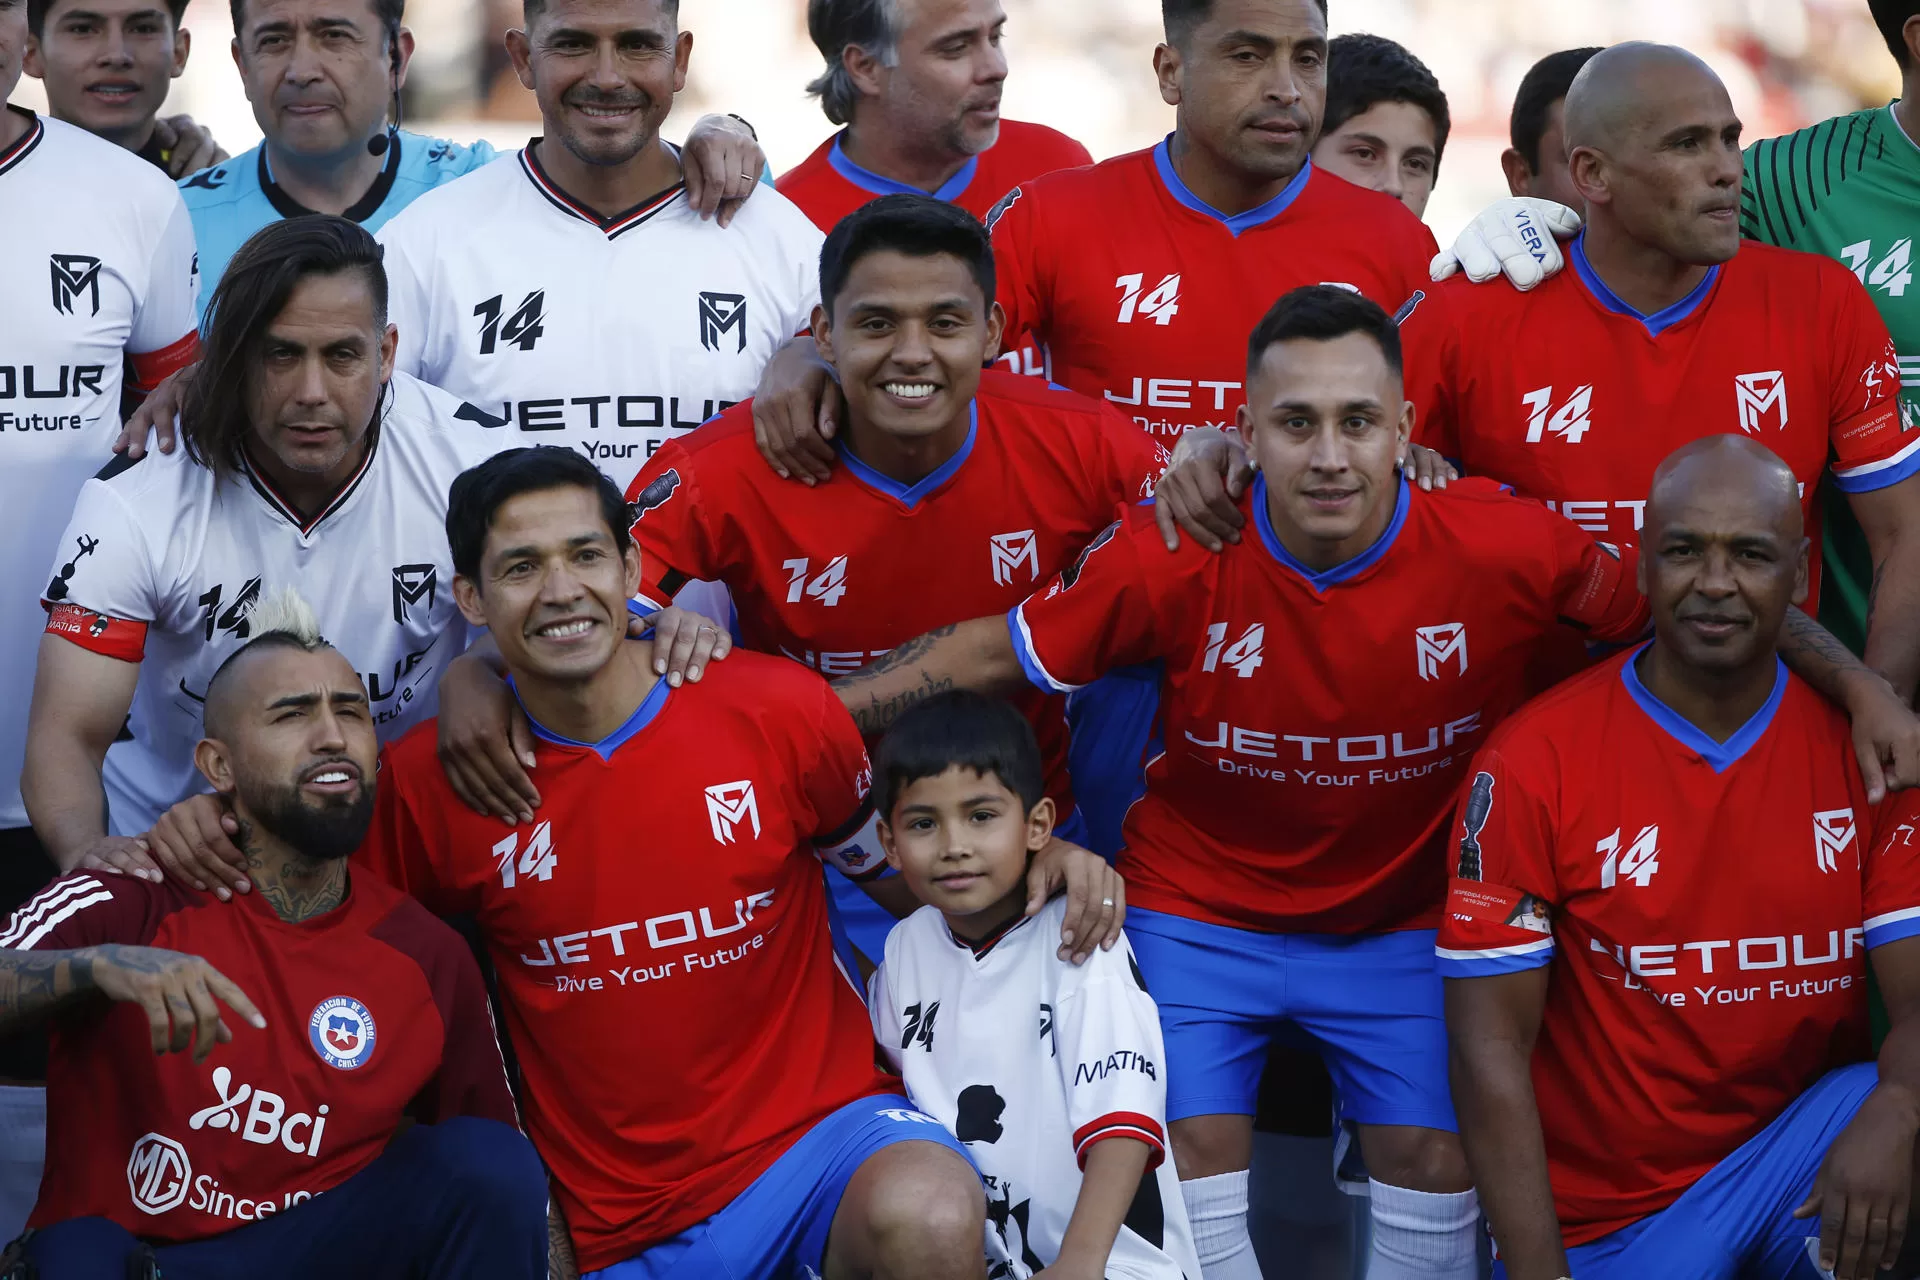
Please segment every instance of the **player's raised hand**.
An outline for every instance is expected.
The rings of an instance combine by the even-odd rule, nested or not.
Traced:
[[[1068,899],[1058,956],[1077,965],[1083,963],[1097,947],[1109,950],[1120,938],[1125,915],[1125,888],[1123,879],[1104,859],[1081,847],[1056,837],[1034,858],[1028,872],[1029,897],[1024,914],[1030,916],[1038,912],[1064,886]]]
[[[1424,491],[1444,490],[1452,480],[1459,478],[1459,472],[1444,457],[1435,451],[1420,445],[1409,443],[1407,456],[1402,465],[1403,474]]]
[[[67,870],[83,870],[130,876],[158,883],[164,879],[164,874],[151,855],[144,838],[105,836],[86,848]]]
[[[154,136],[162,150],[168,153],[167,171],[171,177],[178,179],[231,158],[216,142],[209,129],[195,121],[190,115],[181,114],[170,117],[156,117],[154,124]]]
[[[726,228],[759,183],[767,161],[749,125],[728,115],[702,116],[688,136],[681,155],[688,202],[703,220],[717,218],[719,227]]]
[[[630,621],[629,635],[652,630],[654,634],[654,669],[656,674],[664,676],[669,686],[677,688],[684,682],[698,682],[708,663],[725,659],[731,651],[731,637],[726,628],[698,613],[671,606],[665,609]]]
[[[474,812],[499,817],[508,827],[531,821],[542,800],[527,771],[535,766],[531,725],[497,671],[481,656],[469,652],[450,663],[439,685],[438,756],[456,796]]]
[[[1820,1218],[1818,1263],[1838,1280],[1870,1280],[1881,1270],[1893,1267],[1904,1245],[1912,1186],[1916,1127],[1920,1119],[1913,1096],[1897,1086],[1882,1083],[1862,1104],[1858,1113],[1829,1148],[1807,1199],[1793,1212],[1796,1219]]]
[[[140,1005],[149,1020],[155,1054],[192,1049],[195,1062],[204,1062],[216,1044],[229,1042],[234,1038],[215,1001],[225,1004],[256,1029],[265,1029],[264,1017],[240,988],[202,958],[154,948],[108,945],[83,949],[74,953],[76,962],[85,962],[92,985],[111,1000]]]
[[[1213,428],[1198,428],[1188,431],[1176,446],[1171,463],[1155,489],[1155,518],[1169,552],[1178,550],[1181,529],[1211,552],[1219,553],[1226,543],[1239,543],[1245,518],[1236,505],[1252,481],[1255,470],[1246,447],[1238,436]]]
[[[1584,225],[1581,215],[1568,207],[1543,199],[1524,197],[1498,200],[1473,219],[1450,248],[1435,257],[1429,269],[1432,280],[1441,281],[1462,270],[1476,284],[1504,274],[1515,288],[1526,292],[1562,269],[1565,258],[1556,240],[1573,236]]]
[[[830,479],[836,459],[831,443],[844,408],[839,389],[811,338],[797,338],[780,348],[767,364],[752,402],[756,446],[763,457],[782,479],[797,478],[810,486]]]
[[[184,402],[187,388],[199,368],[197,362],[165,377],[136,409],[126,422],[113,447],[115,453],[124,453],[135,462],[147,454],[149,434],[155,435],[159,452],[170,455],[176,444],[176,419]]]
[[[245,871],[246,855],[235,842],[239,832],[239,824],[220,797],[203,793],[180,802],[165,812],[145,838],[152,858],[177,882],[205,892],[210,890],[223,901],[230,900],[233,892],[248,893],[252,887]]]

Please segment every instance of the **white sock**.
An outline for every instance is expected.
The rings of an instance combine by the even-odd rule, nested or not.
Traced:
[[[1437,1194],[1396,1187],[1370,1179],[1372,1250],[1367,1273],[1368,1280],[1476,1280],[1478,1273],[1479,1215],[1476,1192]]]
[[[0,1248],[21,1234],[38,1195],[45,1156],[46,1092],[42,1087],[0,1086]]]
[[[1245,1170],[1180,1182],[1197,1251],[1205,1280],[1263,1280],[1248,1228],[1249,1172]]]

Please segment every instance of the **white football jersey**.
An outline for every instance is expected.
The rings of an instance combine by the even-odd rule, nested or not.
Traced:
[[[47,630],[83,646],[132,658],[107,646],[131,628],[145,649],[129,722],[130,734],[107,751],[104,775],[113,834],[143,833],[171,805],[206,788],[192,761],[209,677],[250,634],[249,615],[261,598],[294,586],[314,609],[323,634],[361,672],[383,744],[436,714],[438,680],[449,662],[466,649],[470,633],[453,600],[451,555],[444,528],[450,484],[460,472],[487,457],[455,415],[460,402],[403,374],[393,376],[376,440],[360,470],[322,511],[306,522],[250,467],[225,478],[188,459],[185,450],[152,454],[110,478],[86,482],[62,540],[43,596],[51,612]]]
[[[0,494],[0,537],[10,549],[6,569],[0,569],[0,667],[8,684],[0,708],[0,828],[28,825],[17,784],[24,756],[29,697],[44,614],[35,606],[46,580],[41,575],[84,482],[112,460],[111,446],[119,431],[124,358],[131,358],[138,380],[148,386],[193,358],[196,343],[194,242],[186,207],[165,174],[134,154],[61,122],[4,107],[29,126],[20,141],[0,151]]]
[[[552,183],[530,149],[422,195],[380,231],[390,283],[390,316],[399,333],[398,366],[472,404],[468,427],[496,452],[516,446],[562,444],[580,449],[623,489],[661,442],[750,397],[772,352],[811,324],[822,235],[796,207],[771,188],[759,187],[726,229],[697,217],[679,184],[615,219],[601,219]]]
[[[914,1105],[941,1120],[968,1147],[986,1182],[990,1232],[997,1232],[1008,1260],[991,1264],[990,1277],[1027,1277],[1055,1261],[1080,1191],[1082,1162],[1090,1145],[1117,1135],[1145,1142],[1155,1150],[1143,1185],[1114,1244],[1104,1275],[1115,1280],[1201,1280],[1175,1167],[1166,1148],[1164,1054],[1158,1014],[1126,940],[1077,966],[1056,957],[1065,910],[1064,896],[980,945],[957,940],[936,908],[924,907],[892,929],[882,964],[869,981],[869,1003],[876,1039],[903,1079]]]

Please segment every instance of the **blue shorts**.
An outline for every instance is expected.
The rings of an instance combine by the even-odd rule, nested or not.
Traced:
[[[1807,1242],[1819,1239],[1819,1219],[1793,1219],[1793,1210],[1806,1199],[1831,1144],[1853,1118],[1877,1081],[1877,1066],[1867,1063],[1834,1070],[1811,1087],[1760,1133],[1714,1167],[1667,1208],[1567,1253],[1572,1274],[1587,1280],[1777,1280],[1813,1280],[1820,1275]],[[1504,1268],[1496,1263],[1495,1280],[1505,1280]]]
[[[878,1151],[902,1141],[929,1141],[948,1147],[973,1166],[966,1150],[939,1121],[915,1109],[904,1096],[878,1095],[852,1102],[819,1121],[721,1212],[637,1256],[586,1276],[612,1280],[781,1280],[818,1273],[823,1267],[830,1229],[849,1182],[863,1163]]]
[[[1442,987],[1434,962],[1434,929],[1356,936],[1260,933],[1135,908],[1128,911],[1125,929],[1160,1012],[1168,1062],[1168,1120],[1208,1114],[1255,1114],[1259,1082],[1271,1041],[1288,1032],[1322,1054],[1339,1096],[1342,1119],[1359,1124],[1402,1125],[1458,1131],[1450,1095]]]
[[[1165,664],[1158,662],[1115,669],[1067,696],[1066,711],[1070,732],[1069,767],[1077,803],[1087,822],[1087,839],[1079,843],[1112,862],[1122,847],[1124,819],[1131,806],[1145,793],[1145,762],[1160,753],[1155,728]]]

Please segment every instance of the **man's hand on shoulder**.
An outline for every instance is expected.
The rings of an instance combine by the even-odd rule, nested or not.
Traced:
[[[1120,939],[1125,915],[1125,888],[1123,879],[1103,858],[1079,846],[1056,837],[1034,857],[1028,873],[1029,898],[1024,914],[1032,917],[1064,886],[1068,898],[1058,956],[1077,965],[1088,959],[1096,948],[1109,949]]]
[[[63,871],[92,871],[115,875],[126,875],[156,883],[163,882],[164,874],[152,857],[146,839],[139,837],[123,837],[107,835],[98,839],[81,851],[70,866],[62,867]]]
[[[1430,268],[1431,279],[1441,282],[1460,270],[1472,281],[1480,284],[1503,274],[1515,288],[1526,292],[1561,270],[1565,260],[1557,239],[1573,237],[1584,223],[1580,214],[1566,206],[1533,197],[1500,199],[1476,216],[1456,239],[1452,247],[1435,257]]]
[[[831,443],[845,412],[843,397],[811,336],[793,339],[777,350],[764,369],[752,403],[756,447],[781,479],[797,478],[809,486],[829,480],[837,458]]]
[[[726,228],[759,184],[767,161],[750,126],[734,116],[710,114],[701,118],[687,137],[682,157],[688,202],[703,220],[717,218],[719,227]]]
[[[731,651],[732,641],[726,628],[701,614],[671,606],[646,616],[629,618],[629,637],[640,638],[650,629],[654,634],[653,668],[656,674],[665,677],[670,688],[679,688],[683,682],[698,682],[708,664],[725,659]]]
[[[188,388],[199,367],[198,362],[165,377],[129,417],[113,447],[114,453],[123,453],[136,462],[147,454],[149,434],[155,435],[158,451],[171,455],[176,443],[176,420],[185,401]]]
[[[162,150],[168,153],[167,173],[175,180],[231,158],[216,142],[209,129],[195,121],[190,115],[181,114],[170,117],[157,117],[154,124],[154,135]]]
[[[192,796],[169,809],[144,838],[151,856],[173,880],[202,892],[210,891],[225,902],[235,893],[250,892],[251,885],[245,871],[247,856],[235,843],[240,827],[224,802],[212,793]]]

